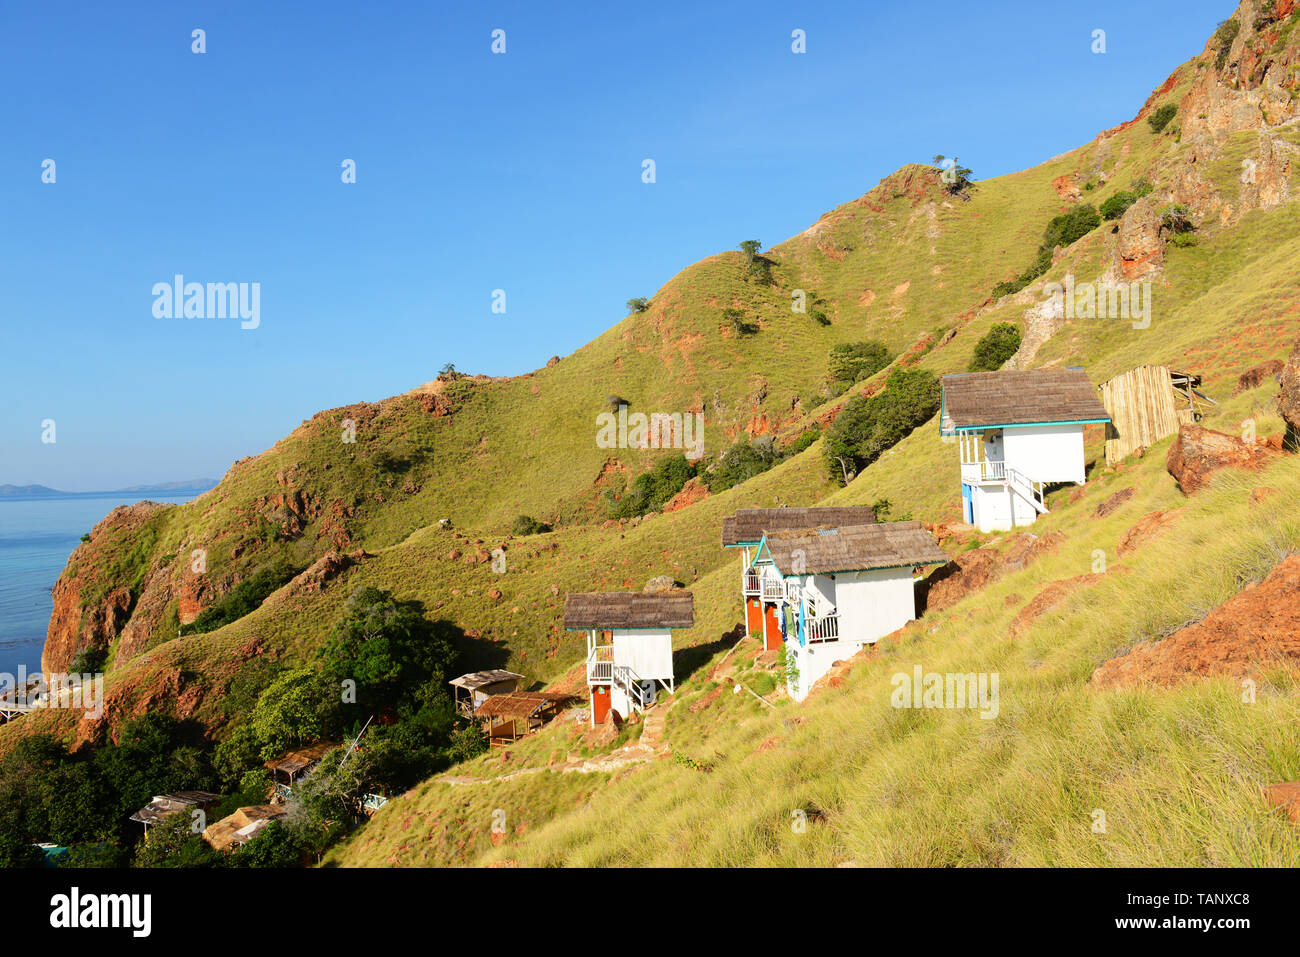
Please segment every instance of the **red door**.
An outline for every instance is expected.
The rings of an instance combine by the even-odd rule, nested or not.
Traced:
[[[771,651],[776,650],[782,647],[782,640],[778,608],[777,604],[770,604],[765,605],[765,614],[767,625],[767,637],[764,650]]]
[[[760,599],[756,597],[751,597],[746,600],[746,618],[749,634],[762,639],[763,617],[762,604]]]
[[[604,723],[611,707],[611,694],[609,686],[594,686],[591,690],[591,705],[592,721],[594,726],[599,726]]]

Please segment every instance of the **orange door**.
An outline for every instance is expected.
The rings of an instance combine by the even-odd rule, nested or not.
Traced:
[[[596,686],[591,688],[591,709],[593,726],[598,726],[603,724],[610,710],[611,704],[611,695],[609,686]]]
[[[746,600],[746,617],[749,634],[762,639],[762,626],[763,613],[761,600],[756,597],[751,597]]]
[[[783,645],[778,610],[778,606],[774,604],[766,604],[765,609],[767,624],[767,639],[765,645],[765,650],[770,651],[779,649]]]

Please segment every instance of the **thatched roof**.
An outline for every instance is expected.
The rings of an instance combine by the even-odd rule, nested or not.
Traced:
[[[820,574],[947,563],[948,558],[918,521],[813,529],[768,535],[766,541],[776,568],[784,575],[805,574]]]
[[[851,507],[807,507],[751,508],[738,510],[734,515],[723,519],[722,544],[726,547],[760,542],[764,534],[825,526],[842,526],[872,524],[877,520],[872,507],[855,506]]]
[[[150,803],[130,816],[130,820],[149,825],[156,824],[171,815],[188,809],[195,806],[203,807],[221,800],[221,795],[204,791],[180,791],[154,797]]]
[[[555,706],[575,699],[571,694],[555,692],[515,692],[490,696],[475,711],[473,716],[481,718],[503,718],[523,719],[531,717],[550,706]]]
[[[473,691],[488,686],[512,680],[518,681],[524,679],[522,675],[498,669],[494,669],[467,674],[451,680],[449,684],[466,690]]]
[[[202,838],[214,848],[220,851],[227,851],[254,838],[263,829],[274,821],[285,818],[289,812],[286,805],[254,805],[240,808],[232,814],[208,826],[203,832]]]
[[[689,590],[675,590],[653,593],[621,592],[587,593],[571,593],[566,596],[564,621],[566,630],[579,630],[688,628],[693,627],[693,595]]]
[[[943,376],[943,395],[942,432],[962,429],[1054,423],[1103,422],[1110,419],[1094,387],[1081,368],[1059,368],[1038,370],[1014,370]]]
[[[338,744],[325,742],[290,751],[278,759],[265,762],[264,766],[271,770],[293,775],[305,768],[316,763],[328,752]]]

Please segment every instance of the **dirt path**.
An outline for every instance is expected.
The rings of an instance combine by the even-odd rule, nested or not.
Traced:
[[[504,782],[521,776],[543,772],[576,773],[610,772],[629,766],[647,762],[669,752],[663,741],[666,728],[666,714],[676,701],[671,701],[664,705],[654,707],[643,715],[644,724],[641,735],[635,743],[622,746],[608,754],[597,757],[571,760],[561,765],[526,768],[498,776],[479,778],[466,775],[447,774],[433,779],[439,782],[455,786]]]

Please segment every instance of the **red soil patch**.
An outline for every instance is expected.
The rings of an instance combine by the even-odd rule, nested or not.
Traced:
[[[1117,551],[1122,556],[1130,552],[1172,524],[1183,511],[1182,507],[1168,510],[1159,510],[1143,516],[1120,540]]]
[[[1006,553],[999,553],[990,548],[979,548],[960,553],[950,562],[932,573],[925,585],[925,610],[929,612],[945,609],[972,592],[982,589],[1008,572],[1023,569],[1043,553],[1054,551],[1065,539],[1058,531],[1041,537],[1028,533],[1023,533]]]
[[[1070,594],[1078,589],[1093,584],[1103,576],[1099,574],[1088,574],[1049,583],[1012,621],[1009,630],[1012,638],[1016,638],[1039,617],[1057,605]]]
[[[1140,684],[1168,687],[1194,678],[1216,676],[1235,678],[1255,677],[1263,669],[1277,666],[1300,671],[1300,555],[1292,555],[1279,564],[1262,583],[1250,585],[1210,613],[1204,620],[1159,641],[1141,643],[1126,654],[1106,662],[1092,675],[1091,684],[1104,688]]]

